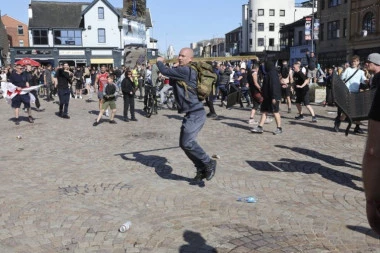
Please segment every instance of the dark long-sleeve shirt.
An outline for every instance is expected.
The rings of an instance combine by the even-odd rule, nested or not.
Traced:
[[[135,91],[135,87],[134,83],[129,77],[125,77],[122,82],[121,85],[121,89],[124,97],[125,96],[134,96]],[[131,93],[132,91],[132,95]]]
[[[65,89],[69,88],[69,84],[71,80],[70,74],[69,73],[64,71],[65,70],[61,68],[59,69],[58,69],[56,73],[56,77],[58,82],[57,87],[59,89]]]

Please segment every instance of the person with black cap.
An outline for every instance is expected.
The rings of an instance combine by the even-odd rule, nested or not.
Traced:
[[[380,235],[380,157],[380,90],[377,88],[375,95],[369,115],[368,130],[368,136],[362,164],[363,178],[363,182],[366,200],[366,208],[367,218],[372,229]],[[372,80],[372,84],[376,87],[380,86],[380,54],[374,53],[368,56],[366,63],[367,69],[375,74]]]

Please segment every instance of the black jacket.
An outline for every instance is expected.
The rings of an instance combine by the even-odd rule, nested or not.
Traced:
[[[262,92],[264,99],[270,99],[281,100],[281,84],[279,78],[278,72],[274,66],[273,62],[269,61],[265,62],[265,68],[266,74],[263,81]]]
[[[121,85],[121,89],[124,97],[126,95],[129,96],[134,96],[135,92],[135,87],[134,82],[127,77],[125,77],[122,82]],[[130,93],[131,91],[132,93],[132,94]]]

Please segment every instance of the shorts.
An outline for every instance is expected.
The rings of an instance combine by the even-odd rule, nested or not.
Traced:
[[[102,105],[102,109],[105,110],[106,110],[109,106],[111,110],[116,109],[116,101],[114,100],[110,100],[108,101],[104,101]]]
[[[272,99],[264,99],[263,103],[261,105],[260,111],[263,112],[278,113],[280,110],[280,101],[277,100],[275,104],[272,104]]]
[[[103,92],[98,90],[97,97],[98,95],[98,99],[101,99],[99,100],[103,99]]]
[[[316,78],[317,76],[316,77],[317,69],[313,69],[315,70],[308,70],[307,73],[307,77],[310,78]]]
[[[85,80],[85,84],[88,85],[92,85],[91,78],[86,78]]]
[[[296,102],[294,103],[299,104],[303,103],[306,106],[310,104],[309,91],[309,90],[305,91],[297,91],[296,94]]]
[[[11,103],[12,108],[20,108],[21,104],[22,103],[23,103],[25,108],[30,108],[30,98],[29,94],[24,94],[20,95],[16,95],[16,96],[12,98]]]
[[[283,88],[281,88],[282,97],[290,97],[291,95],[291,86],[289,83],[286,88],[281,87]]]

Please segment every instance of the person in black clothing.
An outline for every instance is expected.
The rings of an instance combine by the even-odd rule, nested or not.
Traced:
[[[193,70],[189,65],[192,60],[194,54],[192,49],[188,48],[183,48],[180,52],[178,58],[179,67],[175,68],[166,68],[163,62],[164,58],[159,56],[157,59],[157,66],[159,70],[163,75],[172,79],[176,82],[173,86],[173,91],[178,107],[178,113],[185,113],[182,123],[179,144],[182,149],[195,166],[197,170],[197,173],[194,179],[198,182],[205,178],[207,180],[211,180],[215,174],[216,166],[216,161],[210,158],[210,157],[201,147],[196,140],[197,135],[202,128],[206,120],[206,113],[203,104],[199,99],[197,93],[185,89],[181,84],[183,80],[187,86],[196,91],[197,81],[197,71]]]
[[[30,105],[30,98],[29,94],[18,94],[12,98],[11,105],[15,110],[15,124],[19,126],[19,109],[21,105],[22,102],[27,110],[28,114],[30,123],[34,123],[34,119],[31,114]],[[16,65],[15,67],[15,71],[11,73],[9,77],[9,81],[14,85],[17,86],[17,90],[22,90],[20,89],[28,87],[30,86],[28,80],[27,82],[27,77],[23,71],[23,67],[20,65]]]
[[[243,105],[242,99],[243,95],[244,97],[247,102],[247,107],[250,107],[251,105],[251,101],[249,93],[249,86],[247,73],[245,68],[241,68],[240,70],[241,74],[238,79],[239,79],[239,83],[240,87],[241,96],[239,100],[240,106],[241,108],[245,107]]]
[[[272,61],[266,61],[264,66],[266,73],[263,82],[262,90],[262,94],[264,99],[261,105],[261,109],[260,109],[262,113],[260,121],[258,126],[252,129],[251,128],[251,132],[258,133],[263,133],[263,126],[267,117],[267,113],[273,112],[274,117],[277,125],[277,129],[273,132],[274,136],[282,133],[281,121],[281,117],[279,111],[280,104],[281,98],[281,86],[278,73]]]
[[[134,84],[132,75],[132,71],[128,70],[126,73],[126,77],[123,80],[121,84],[121,90],[123,94],[124,104],[124,109],[123,116],[124,116],[123,120],[127,122],[129,121],[128,116],[128,111],[130,107],[131,120],[134,121],[138,121],[135,117],[135,102],[134,98],[136,89]]]
[[[296,116],[295,119],[300,120],[304,120],[304,116],[302,110],[302,106],[301,104],[302,102],[309,111],[312,117],[312,122],[317,122],[317,118],[316,117],[313,109],[310,104],[309,93],[309,78],[306,77],[302,72],[300,66],[301,66],[300,62],[297,62],[293,64],[294,69],[293,78],[295,84],[296,100],[296,106],[298,110],[300,116]]]
[[[317,73],[317,61],[314,52],[311,52],[311,54],[308,50],[306,53],[307,63],[308,63],[307,67],[308,67],[307,73],[307,77],[314,83],[316,83]]]
[[[76,80],[75,89],[75,99],[79,98],[82,99],[82,95],[83,83],[84,83],[83,79],[84,73],[81,67],[79,66],[77,66],[77,68],[75,72],[74,73],[74,79]]]
[[[31,65],[26,65],[26,69],[25,74],[26,76],[30,86],[38,86],[39,84],[39,80],[40,76],[37,68],[34,69],[33,70]],[[40,109],[41,106],[37,91],[38,90],[34,90],[30,92],[30,93],[34,95],[35,99],[36,110],[40,112],[43,111],[44,111],[44,109]]]
[[[223,105],[227,106],[227,99],[229,86],[230,76],[232,73],[231,69],[228,67],[224,65],[220,65],[219,71],[218,84],[219,89],[222,95],[221,102],[220,106],[223,107]]]
[[[213,105],[214,97],[213,92],[211,92],[209,96],[205,98],[205,103],[208,107],[210,112],[205,115],[209,118],[214,119],[218,119],[218,115],[217,115]],[[214,83],[213,84],[211,90],[213,90],[217,83],[218,82]],[[212,62],[206,62],[209,63],[211,66],[212,64]],[[215,72],[215,68],[214,66],[214,70]]]
[[[73,73],[69,70],[70,68],[68,64],[69,63],[63,63],[63,68],[59,68],[56,73],[55,77],[57,82],[56,82],[55,86],[56,86],[59,98],[59,111],[58,115],[63,118],[69,119],[70,117],[68,114],[68,109],[70,97],[70,84],[72,81]]]

